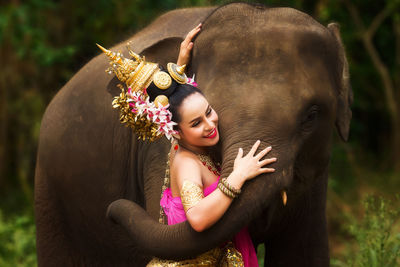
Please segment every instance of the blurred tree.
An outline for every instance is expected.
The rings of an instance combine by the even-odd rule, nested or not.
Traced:
[[[400,85],[399,81],[400,73],[400,0],[387,0],[383,7],[377,6],[378,12],[370,19],[369,26],[364,23],[365,20],[361,14],[357,5],[349,0],[342,0],[349,12],[351,18],[355,25],[356,31],[355,36],[360,39],[376,71],[379,75],[381,82],[387,111],[390,119],[391,133],[390,132],[391,162],[396,171],[400,171]],[[392,55],[395,54],[395,62],[391,64],[385,63],[382,53],[378,49],[378,45],[374,43],[374,38],[378,30],[386,20],[391,20],[392,24],[392,29],[388,26],[384,27],[394,38],[391,40],[394,44]]]

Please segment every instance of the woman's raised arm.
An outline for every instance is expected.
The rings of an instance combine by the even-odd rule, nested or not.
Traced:
[[[182,42],[180,48],[179,57],[178,55],[177,65],[182,66],[182,65],[186,65],[189,63],[190,59],[190,54],[193,47],[193,44],[192,39],[200,32],[202,24],[200,22],[200,24],[190,31]]]

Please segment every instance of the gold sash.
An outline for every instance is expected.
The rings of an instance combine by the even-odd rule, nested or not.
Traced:
[[[232,242],[229,242],[225,247],[221,248],[215,248],[196,257],[195,258],[178,261],[169,260],[165,260],[157,258],[154,258],[145,266],[150,267],[194,267],[198,266],[205,267],[244,267],[242,256],[240,252],[235,248]]]

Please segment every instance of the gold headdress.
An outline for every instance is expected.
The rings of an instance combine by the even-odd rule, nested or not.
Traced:
[[[120,52],[116,53],[106,49],[98,44],[97,45],[108,57],[110,61],[110,67],[105,71],[111,74],[114,73],[119,80],[128,88],[126,93],[124,86],[120,85],[121,90],[121,94],[115,97],[112,103],[113,107],[120,109],[120,121],[133,128],[138,136],[139,139],[153,141],[164,135],[169,139],[175,131],[172,127],[177,124],[171,120],[172,115],[168,109],[168,97],[175,89],[178,84],[184,84],[189,81],[184,72],[185,66],[179,66],[173,63],[168,63],[168,73],[162,70],[158,64],[145,61],[145,57],[141,57],[129,49],[129,54],[133,59],[125,58]],[[150,99],[149,94],[150,91],[158,91],[156,99]],[[158,90],[162,90],[161,94]]]

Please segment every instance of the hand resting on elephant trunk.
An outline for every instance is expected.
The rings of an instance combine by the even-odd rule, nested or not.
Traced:
[[[206,166],[202,165],[195,153],[187,149],[186,146],[181,145],[171,167],[171,186],[172,196],[177,197],[186,197],[185,194],[191,194],[190,189],[196,187],[203,188],[207,188],[217,181],[219,177],[212,173],[208,175]],[[233,199],[220,190],[214,190],[211,194],[195,203],[191,203],[185,207],[186,215],[188,221],[194,230],[200,232],[208,228],[216,222],[224,213],[227,210]],[[262,173],[273,172],[274,168],[261,168],[265,165],[276,161],[276,158],[260,160],[271,150],[271,146],[266,148],[257,154],[255,153],[261,141],[257,141],[253,146],[247,155],[243,158],[243,149],[240,148],[235,160],[233,172],[226,178],[226,182],[235,188],[240,190],[245,181],[253,178]],[[191,190],[196,191],[196,189]]]

